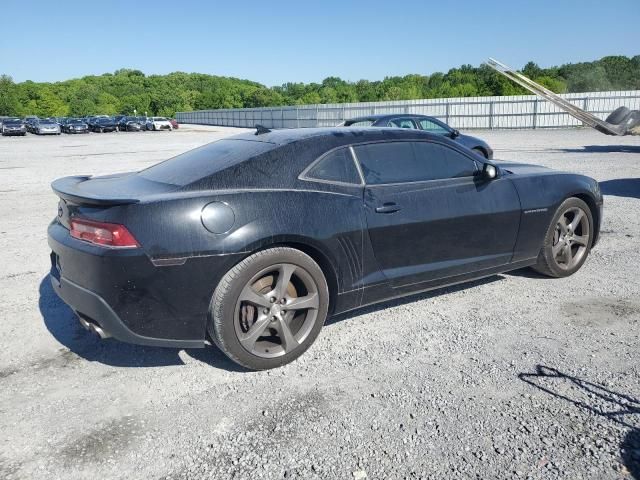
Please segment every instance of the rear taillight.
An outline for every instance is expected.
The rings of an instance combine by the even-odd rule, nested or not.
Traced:
[[[104,246],[120,248],[136,248],[140,246],[131,233],[123,225],[89,220],[80,218],[73,218],[71,221],[71,228],[70,233],[72,237],[95,244]]]

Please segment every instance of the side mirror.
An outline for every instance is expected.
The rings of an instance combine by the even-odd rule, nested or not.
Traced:
[[[453,129],[450,134],[450,136],[453,140],[454,139],[460,135],[460,133],[457,129]]]
[[[488,163],[484,163],[482,169],[482,178],[485,180],[489,181],[494,179],[497,178],[498,174],[498,170],[496,166],[492,164]]]

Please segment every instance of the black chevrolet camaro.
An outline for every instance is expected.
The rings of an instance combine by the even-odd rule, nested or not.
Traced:
[[[152,346],[203,347],[208,336],[233,360],[251,369],[270,369],[288,363],[303,353],[314,341],[328,316],[393,298],[529,266],[551,277],[565,277],[579,270],[598,237],[603,203],[598,183],[591,178],[532,165],[511,163],[494,164],[448,138],[416,130],[381,128],[296,129],[272,131],[258,127],[257,132],[238,135],[200,147],[139,172],[97,177],[80,176],[57,179],[51,187],[60,198],[57,215],[48,230],[52,264],[51,277],[56,292],[73,308],[85,328],[122,341]]]

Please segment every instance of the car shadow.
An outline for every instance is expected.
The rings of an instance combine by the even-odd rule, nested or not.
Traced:
[[[520,269],[507,272],[504,273],[504,275],[532,279],[538,279],[553,280],[553,278],[549,277],[537,272],[530,267],[526,267]]]
[[[625,179],[615,179],[599,182],[601,192],[606,195],[633,198],[640,198],[640,178],[629,178]]]
[[[530,385],[554,397],[565,401],[594,415],[601,416],[629,430],[620,446],[620,456],[626,469],[634,479],[640,480],[640,417],[640,400],[630,395],[617,392],[603,386],[562,372],[555,368],[542,365],[537,365],[534,373],[519,373],[518,378]]]
[[[581,148],[570,149],[572,148],[562,149],[558,149],[561,151],[567,153],[640,153],[640,146],[636,145],[588,145]]]
[[[184,361],[180,357],[179,353],[182,349],[173,348],[140,346],[125,343],[112,339],[101,340],[97,335],[84,329],[80,324],[71,308],[62,301],[55,292],[51,284],[50,275],[46,275],[40,282],[39,291],[39,307],[45,326],[55,339],[76,355],[89,361],[102,363],[107,365],[119,367],[152,367],[176,365],[184,365]],[[208,345],[201,349],[183,349],[190,357],[214,367],[229,371],[240,372],[246,372],[250,371],[233,362],[214,346]]]
[[[432,290],[374,304],[358,308],[341,314],[335,315],[327,319],[325,325],[330,325],[362,315],[375,312],[386,309],[448,294],[503,280],[505,277],[501,275],[494,275],[485,278],[467,282],[452,286],[439,288]]]

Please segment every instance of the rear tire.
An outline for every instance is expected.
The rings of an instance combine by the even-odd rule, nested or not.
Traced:
[[[208,331],[215,344],[233,361],[249,369],[260,370],[275,368],[293,361],[305,352],[317,338],[327,316],[329,300],[328,286],[322,270],[312,258],[295,248],[277,247],[258,252],[248,257],[234,267],[222,278],[213,295],[209,311]]]
[[[572,197],[567,199],[558,207],[545,235],[544,242],[538,256],[537,263],[532,268],[539,273],[547,276],[556,278],[569,276],[579,270],[586,260],[592,246],[594,235],[594,225],[592,213],[587,204],[579,198]]]

